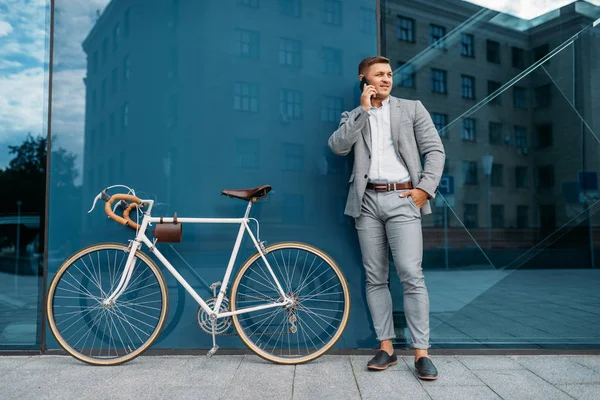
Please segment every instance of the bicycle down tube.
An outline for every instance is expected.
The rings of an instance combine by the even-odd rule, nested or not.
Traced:
[[[214,223],[218,224],[231,223],[239,223],[240,226],[236,240],[213,310],[210,309],[206,303],[156,247],[154,243],[146,236],[145,231],[150,223],[173,223],[175,218],[150,217],[152,206],[145,212],[141,226],[135,240],[133,241],[128,259],[119,283],[113,292],[104,302],[108,303],[115,302],[126,289],[134,269],[133,261],[135,253],[144,243],[194,299],[208,314],[214,315],[218,318],[227,317],[232,315],[262,310],[291,304],[291,300],[286,295],[279,281],[274,273],[259,244],[248,224],[248,218],[252,203],[249,201],[244,218],[177,218],[177,223]],[[275,283],[283,301],[221,313],[217,312],[224,298],[245,231],[247,232],[265,264]]]

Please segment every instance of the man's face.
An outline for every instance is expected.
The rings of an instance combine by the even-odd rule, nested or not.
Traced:
[[[390,64],[384,63],[378,63],[370,66],[367,70],[365,76],[371,85],[375,86],[377,92],[377,96],[381,98],[385,98],[390,95],[393,85],[393,73]],[[359,79],[363,77],[360,75]]]

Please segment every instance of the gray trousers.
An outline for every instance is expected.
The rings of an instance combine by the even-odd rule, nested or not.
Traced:
[[[396,338],[392,316],[392,300],[388,285],[389,273],[389,248],[391,248],[393,258],[403,289],[404,310],[414,349],[429,349],[429,298],[422,271],[422,261],[423,247],[420,210],[410,196],[404,198],[398,197],[403,191],[376,192],[366,189],[363,201],[361,215],[354,220],[358,234],[366,276],[366,296],[378,341]]]

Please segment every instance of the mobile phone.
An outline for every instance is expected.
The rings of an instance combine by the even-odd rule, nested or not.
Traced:
[[[364,86],[366,85],[370,85],[370,84],[366,78],[364,75],[360,82],[360,89],[362,93],[364,90]]]

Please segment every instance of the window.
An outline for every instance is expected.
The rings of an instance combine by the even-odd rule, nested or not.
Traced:
[[[321,120],[325,122],[339,123],[341,115],[343,111],[343,98],[339,97],[325,96],[322,101],[321,114]]]
[[[525,188],[529,187],[528,176],[528,167],[526,166],[516,166],[515,171],[515,187],[518,188]]]
[[[106,102],[106,78],[103,78],[101,85],[100,96],[100,103],[102,107],[104,107]]]
[[[118,70],[115,66],[115,68],[113,68],[111,78],[111,95],[112,95],[116,94],[118,85]]]
[[[547,165],[538,167],[538,187],[542,189],[548,188],[552,188],[554,185],[554,165]]]
[[[503,164],[493,163],[492,165],[492,169],[490,178],[490,182],[491,186],[499,187],[504,185],[503,174]]]
[[[547,205],[539,205],[540,230],[542,235],[545,236],[549,234],[554,232],[556,228],[556,207],[552,203]]]
[[[468,99],[475,99],[475,78],[471,76],[463,75],[461,75],[461,77],[462,97]]]
[[[91,72],[94,74],[96,74],[98,70],[98,50],[94,51],[92,58],[92,65]]]
[[[399,77],[398,81],[399,81],[398,85],[402,87],[415,88],[415,80],[416,82],[414,68],[412,64],[407,64],[402,61],[398,61],[398,71]]]
[[[258,139],[244,138],[236,138],[235,142],[236,156],[236,167],[244,169],[258,169],[260,165],[260,142]]]
[[[445,207],[441,206],[439,207],[435,207],[434,213],[434,217],[435,219],[434,223],[436,227],[443,227],[444,225],[444,215],[446,218],[446,226],[450,226],[450,218],[452,214],[449,210],[445,212]]]
[[[286,38],[280,38],[279,55],[279,61],[281,65],[287,65],[297,67],[302,67],[302,46],[300,41]]]
[[[503,142],[503,136],[502,127],[503,127],[502,123],[494,122],[489,122],[489,143],[493,145],[501,145]]]
[[[552,102],[552,88],[551,84],[544,84],[546,85],[539,86],[534,89],[534,107],[539,108],[546,108],[551,106]]]
[[[129,8],[125,11],[124,16],[124,21],[123,34],[125,38],[128,38],[130,33],[130,12],[131,10]]]
[[[240,82],[234,83],[234,100],[233,109],[235,110],[249,112],[258,112],[259,107],[258,100],[258,85],[250,83]]]
[[[515,86],[514,88],[513,86],[513,97],[514,107],[520,109],[522,109],[526,108],[526,89],[522,87]]]
[[[533,52],[534,56],[534,62],[536,62],[540,60],[546,56],[550,51],[549,48],[549,44],[545,44],[534,48]]]
[[[333,48],[327,47],[323,47],[323,51],[322,55],[323,59],[323,73],[326,75],[342,75],[341,54],[341,50]]]
[[[259,8],[259,0],[238,0],[238,4],[252,8]]]
[[[517,228],[522,229],[530,228],[529,227],[529,207],[525,205],[518,205],[517,208]]]
[[[500,43],[495,41],[490,40],[486,40],[486,47],[487,61],[494,63],[499,64],[501,63],[500,50]]]
[[[488,96],[497,91],[503,85],[499,82],[493,81],[488,81]],[[501,103],[501,94],[499,94],[489,102],[489,104],[496,105],[500,105]]]
[[[376,15],[375,10],[366,8],[361,8],[361,32],[367,34],[374,33],[376,29]]]
[[[442,26],[435,25],[431,24],[430,27],[430,43],[436,47],[442,49],[446,48],[444,40],[446,33],[446,28]]]
[[[473,161],[463,161],[462,166],[463,164],[463,168],[464,184],[467,185],[478,185],[478,175],[477,162]]]
[[[438,113],[434,112],[432,113],[431,114],[432,120],[441,137],[447,137],[447,132],[444,128],[448,125],[448,115],[446,114]]]
[[[239,56],[247,58],[255,59],[259,59],[259,32],[247,30],[240,29],[236,29],[235,33],[237,42],[237,51]]]
[[[282,153],[284,157],[284,161],[283,170],[287,171],[291,171],[298,172],[303,171],[304,167],[304,146],[300,144],[284,143],[282,146]]]
[[[523,69],[525,68],[525,53],[524,49],[516,47],[512,47],[511,49],[512,61],[512,66],[516,68]]]
[[[446,80],[447,72],[443,70],[435,69],[431,69],[431,91],[434,93],[447,94],[446,84]]]
[[[324,9],[323,22],[327,24],[339,26],[342,24],[342,7],[341,0],[324,0]]]
[[[504,205],[491,205],[491,220],[492,228],[504,228]]]
[[[300,91],[284,89],[281,89],[280,94],[280,109],[281,115],[283,120],[297,120],[302,119],[303,114],[302,95]]]
[[[302,11],[302,5],[301,0],[280,0],[280,5],[281,13],[288,16],[297,17],[301,17]]]
[[[405,41],[411,42],[415,42],[415,21],[412,19],[398,16],[397,21],[397,33],[398,39]]]
[[[519,149],[523,149],[527,147],[527,143],[526,136],[527,128],[523,126],[514,125],[514,135],[515,139],[514,143],[517,148]]]
[[[477,204],[464,204],[464,219],[463,217],[464,223],[466,228],[476,228],[478,225],[478,208]]]
[[[129,115],[129,110],[128,105],[126,102],[123,106],[122,111],[122,129],[123,131],[127,129],[128,125]]]
[[[116,51],[118,49],[120,37],[120,27],[118,23],[114,26],[113,31],[113,48],[112,46],[113,51]]]
[[[543,124],[536,126],[537,146],[539,148],[547,148],[553,146],[553,128],[552,124]]]
[[[461,55],[468,57],[474,58],[475,57],[474,46],[474,36],[471,34],[467,34],[465,32],[462,36],[461,41]]]
[[[101,52],[102,62],[104,64],[106,63],[108,54],[108,38],[104,38],[102,44]]]
[[[130,78],[130,59],[128,55],[126,55],[123,60],[123,86]]]
[[[462,140],[467,141],[472,141],[472,142],[476,141],[476,123],[475,119],[469,118],[465,118],[463,121],[463,127],[461,137]]]

